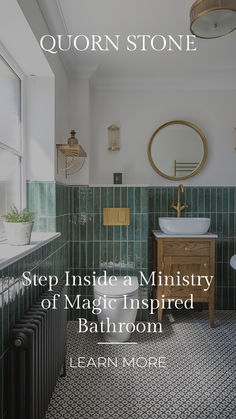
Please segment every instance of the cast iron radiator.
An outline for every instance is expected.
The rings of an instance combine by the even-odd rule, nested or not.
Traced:
[[[57,302],[57,309],[50,309],[46,310],[42,308],[41,301],[46,298],[52,300],[52,292],[43,293],[36,302],[23,317],[14,327],[11,331],[10,339],[11,345],[9,364],[9,419],[43,419],[47,409],[57,378],[65,375],[66,337],[67,312],[64,308],[64,297],[66,288],[64,284],[54,287],[54,292],[61,296]]]

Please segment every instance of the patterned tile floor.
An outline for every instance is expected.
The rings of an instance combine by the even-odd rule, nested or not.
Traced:
[[[172,315],[166,314],[163,321],[163,334],[133,334],[131,341],[139,343],[136,345],[108,346],[96,344],[102,340],[99,334],[78,334],[77,322],[68,322],[68,361],[67,376],[58,380],[47,414],[46,419],[148,419],[173,419],[177,418],[206,419],[236,419],[236,394],[235,390],[236,368],[236,314],[232,311],[216,311],[216,329],[209,328],[208,312],[183,313],[182,310]],[[76,363],[78,357],[92,358],[96,361],[100,357],[118,358],[119,367],[99,368],[92,366],[84,368],[69,368],[69,360],[71,356]],[[146,358],[166,356],[166,369],[158,369],[153,366],[147,368],[122,366],[123,356],[127,359],[144,357]]]

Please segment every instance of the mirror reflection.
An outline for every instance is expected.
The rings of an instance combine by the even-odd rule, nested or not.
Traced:
[[[163,125],[155,131],[151,138],[148,149],[148,154],[150,162],[155,171],[166,178],[173,180],[181,180],[193,176],[200,171],[205,162],[207,154],[207,145],[206,140],[202,132],[194,124],[184,121],[172,121]]]

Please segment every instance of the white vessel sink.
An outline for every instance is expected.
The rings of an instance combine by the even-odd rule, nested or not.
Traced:
[[[161,229],[163,233],[167,234],[186,235],[200,235],[205,234],[208,230],[210,226],[210,218],[189,218],[159,217],[159,224]]]

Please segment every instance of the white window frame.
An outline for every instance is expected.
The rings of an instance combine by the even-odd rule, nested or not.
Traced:
[[[0,141],[0,149],[8,151],[19,157],[20,171],[20,177],[18,185],[19,191],[19,200],[16,204],[19,208],[21,210],[26,207],[26,169],[25,165],[26,157],[26,133],[25,129],[26,125],[25,121],[25,117],[26,89],[26,77],[25,75],[14,59],[0,42],[0,56],[5,60],[7,64],[20,79],[20,113],[21,117],[20,122],[20,142],[19,151],[16,150]]]

